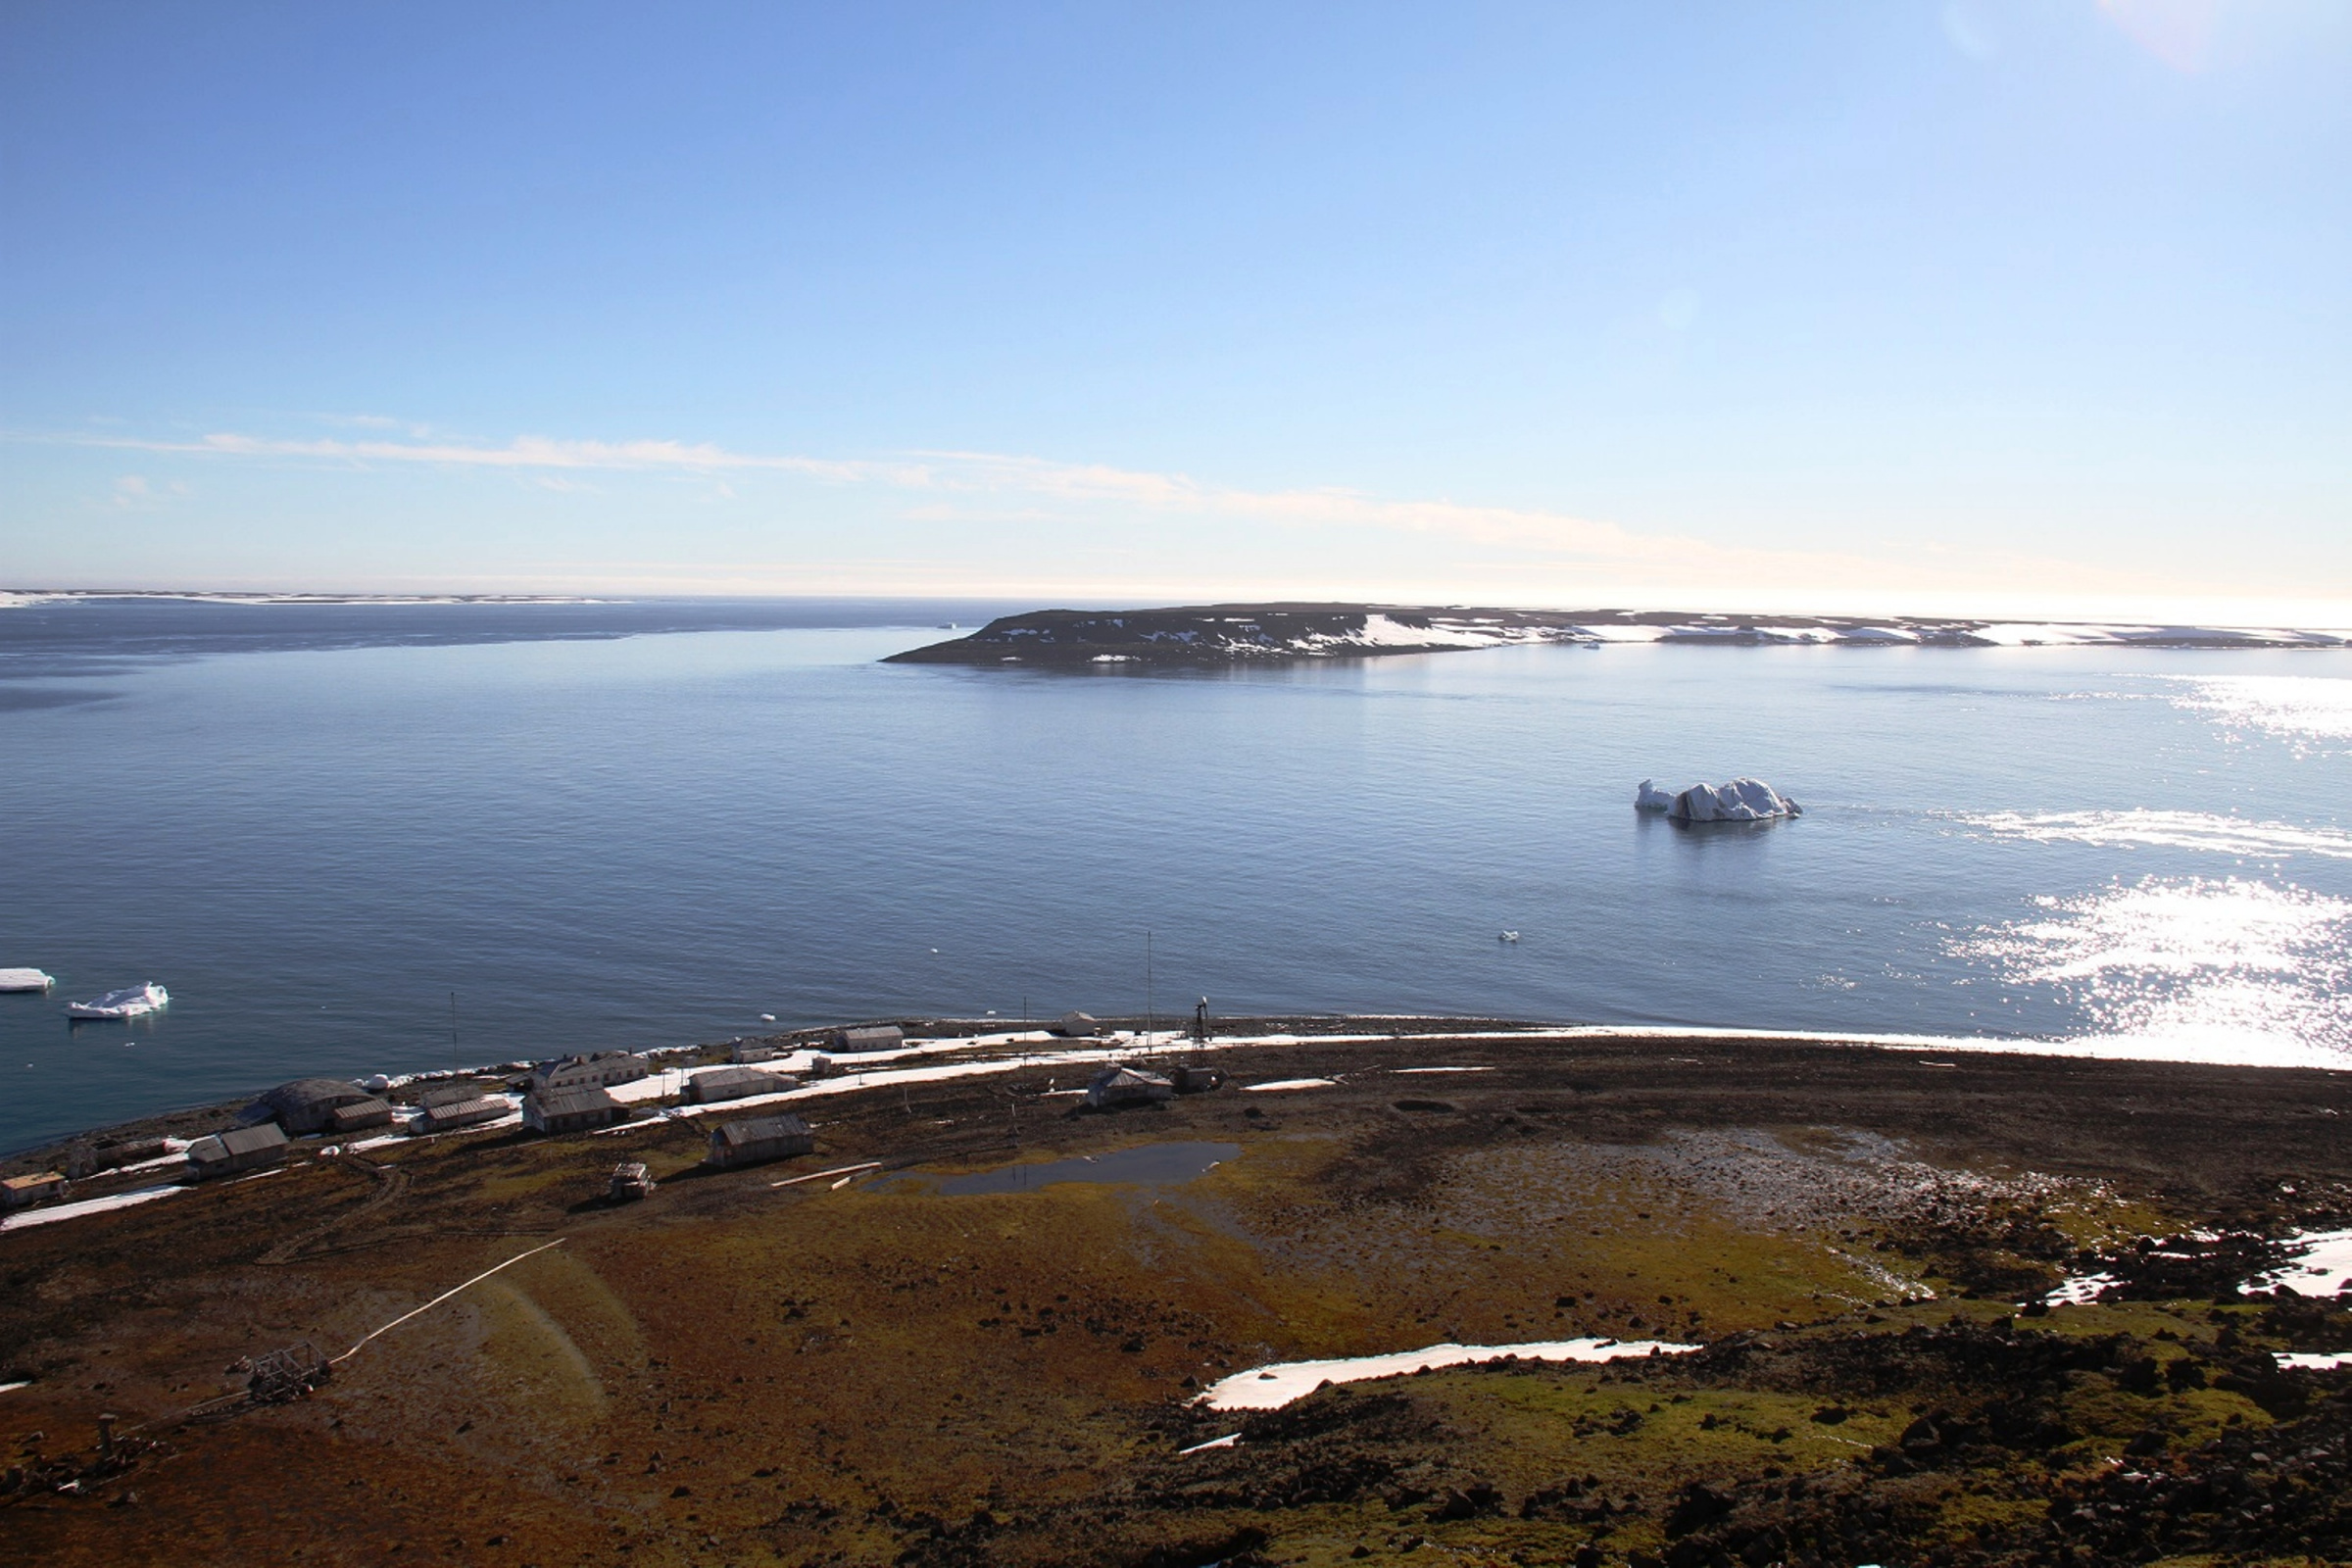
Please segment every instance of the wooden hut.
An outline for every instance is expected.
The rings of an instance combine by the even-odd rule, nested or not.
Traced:
[[[651,1073],[650,1063],[640,1054],[623,1051],[608,1051],[576,1054],[538,1064],[529,1075],[529,1091],[535,1095],[583,1088],[604,1088],[644,1079]]]
[[[67,1176],[54,1170],[0,1179],[0,1209],[13,1210],[60,1200],[68,1196],[70,1187]]]
[[[193,1142],[184,1152],[190,1176],[202,1180],[281,1164],[288,1140],[285,1132],[279,1125],[266,1123],[233,1129]]]
[[[391,1117],[390,1106],[353,1082],[321,1078],[307,1078],[287,1082],[269,1091],[243,1112],[241,1119],[248,1124],[273,1119],[289,1136],[348,1131],[358,1127],[387,1123]]]
[[[707,1163],[721,1168],[731,1168],[812,1152],[814,1141],[806,1123],[797,1115],[780,1115],[727,1122],[711,1131]]]
[[[500,1119],[514,1110],[514,1103],[503,1095],[482,1092],[477,1089],[454,1098],[427,1101],[411,1124],[411,1132],[417,1135],[448,1131]]]
[[[1062,1014],[1055,1027],[1057,1033],[1067,1038],[1096,1038],[1102,1032],[1100,1021],[1092,1015],[1082,1011],[1073,1010]]]
[[[901,1049],[905,1043],[905,1033],[898,1025],[870,1024],[843,1028],[837,1032],[836,1049],[846,1053],[859,1053]]]
[[[774,1093],[798,1087],[798,1081],[790,1076],[740,1066],[723,1066],[693,1074],[686,1082],[684,1098],[688,1103],[709,1103]]]
[[[1176,1090],[1166,1077],[1141,1069],[1114,1065],[1103,1069],[1091,1081],[1084,1095],[1084,1104],[1094,1109],[1114,1109],[1168,1101],[1174,1098]]]
[[[552,1134],[604,1127],[624,1118],[627,1110],[601,1087],[589,1086],[544,1093],[535,1091],[525,1098],[522,1108],[524,1124],[535,1131]]]

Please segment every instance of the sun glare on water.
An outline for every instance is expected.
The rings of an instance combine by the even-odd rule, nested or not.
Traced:
[[[2091,1038],[2080,1043],[2111,1054],[2256,1063],[2340,1065],[2352,1053],[2352,902],[2299,888],[2247,879],[2151,878],[2074,898],[2038,900],[2042,913],[1954,945],[1961,956],[2000,967],[2014,983],[2050,985],[2082,1009]]]

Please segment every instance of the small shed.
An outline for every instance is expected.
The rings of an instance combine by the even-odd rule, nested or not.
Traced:
[[[1170,1075],[1173,1086],[1180,1096],[1207,1092],[1221,1088],[1227,1079],[1222,1069],[1196,1065],[1184,1065],[1174,1069]]]
[[[689,1103],[708,1103],[774,1093],[798,1087],[798,1081],[790,1076],[740,1066],[724,1066],[693,1074],[686,1083],[684,1098]]]
[[[494,1084],[478,1080],[466,1080],[457,1082],[438,1084],[424,1091],[418,1096],[417,1103],[420,1108],[430,1108],[441,1104],[461,1102],[477,1099],[495,1092]]]
[[[310,1077],[288,1082],[270,1090],[241,1113],[240,1121],[249,1124],[273,1120],[289,1135],[298,1136],[335,1130],[335,1113],[340,1107],[365,1103],[381,1111],[374,1124],[390,1120],[389,1106],[351,1081]]]
[[[392,1119],[393,1113],[389,1104],[379,1098],[370,1098],[338,1105],[329,1114],[327,1131],[336,1134],[345,1134],[367,1128],[387,1125]]]
[[[1111,1109],[1170,1101],[1177,1092],[1168,1079],[1158,1074],[1132,1067],[1115,1065],[1102,1069],[1090,1083],[1084,1095],[1084,1104],[1097,1109]]]
[[[625,1117],[626,1109],[601,1087],[590,1086],[543,1093],[535,1091],[526,1097],[522,1106],[524,1125],[539,1132],[553,1134],[607,1126]]]
[[[898,1025],[870,1024],[843,1028],[837,1032],[836,1049],[849,1053],[870,1052],[901,1049],[905,1043],[905,1033]]]
[[[1056,1032],[1067,1038],[1094,1038],[1102,1034],[1102,1026],[1099,1020],[1089,1013],[1074,1010],[1062,1014],[1056,1025]]]
[[[274,1166],[282,1163],[288,1137],[279,1125],[265,1123],[233,1129],[194,1141],[184,1152],[190,1175],[200,1180]]]
[[[513,1102],[502,1095],[473,1092],[469,1098],[448,1099],[425,1103],[410,1128],[413,1134],[438,1133],[496,1120],[510,1113],[514,1108]]]
[[[724,1123],[710,1133],[707,1163],[722,1168],[733,1168],[780,1158],[809,1153],[813,1151],[813,1139],[806,1123],[796,1115],[782,1114]]]
[[[741,1065],[762,1062],[774,1059],[783,1054],[775,1045],[763,1042],[738,1040],[731,1045],[730,1062]]]
[[[17,1209],[61,1200],[68,1196],[70,1189],[67,1177],[61,1172],[47,1171],[25,1175],[0,1178],[0,1209]]]
[[[649,1076],[652,1067],[642,1055],[624,1051],[609,1051],[575,1054],[538,1064],[529,1075],[529,1090],[535,1095],[589,1087],[600,1088],[641,1080]]]

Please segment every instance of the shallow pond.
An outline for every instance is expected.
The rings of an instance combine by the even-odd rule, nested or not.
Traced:
[[[1196,1179],[1222,1162],[1238,1157],[1242,1151],[1238,1144],[1211,1142],[1166,1142],[1139,1146],[1103,1154],[1017,1164],[940,1180],[933,1191],[943,1196],[966,1196],[1028,1191],[1059,1183],[1103,1183],[1153,1186],[1176,1185]]]

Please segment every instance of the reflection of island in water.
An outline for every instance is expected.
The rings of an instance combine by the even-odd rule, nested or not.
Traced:
[[[2352,644],[2345,636],[2293,629],[2005,621],[1927,618],[1760,615],[1610,610],[1563,611],[1283,603],[1110,611],[1046,610],[1000,617],[967,636],[890,656],[895,662],[1072,666],[1197,665],[1436,652],[1528,644],[1683,643],[1740,646],[1824,644],[1865,647],[2113,646],[2212,649],[2341,648]]]

